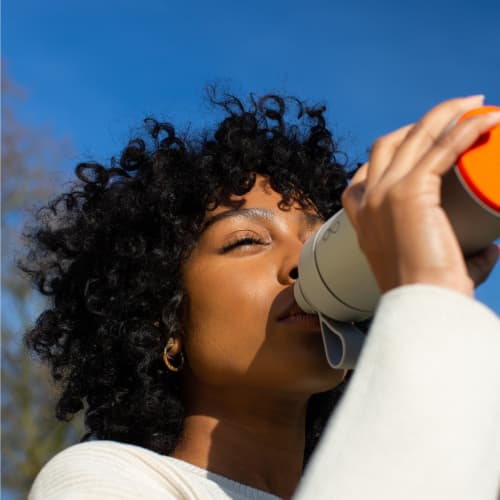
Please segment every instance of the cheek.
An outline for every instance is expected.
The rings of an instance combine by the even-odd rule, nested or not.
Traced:
[[[274,297],[270,285],[269,274],[261,273],[256,274],[255,270],[232,267],[226,263],[223,267],[193,266],[185,277],[185,285],[188,297],[185,339],[184,345],[193,373],[205,380],[209,377],[212,382],[222,379],[227,380],[228,375],[235,376],[246,374],[265,340],[269,311]]]

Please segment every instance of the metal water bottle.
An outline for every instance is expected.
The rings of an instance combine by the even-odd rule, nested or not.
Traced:
[[[457,164],[443,177],[442,188],[442,205],[452,225],[463,252],[467,256],[479,251],[487,246],[493,241],[500,236],[500,126],[498,125],[483,135],[477,142],[459,157]],[[500,107],[490,106],[484,106],[465,113],[457,121],[459,122],[478,114],[496,111],[500,111]]]
[[[380,294],[376,281],[366,258],[359,247],[356,234],[345,213],[342,209],[322,225],[319,231],[305,243],[299,261],[299,278],[294,286],[295,301],[306,313],[318,313],[328,361],[333,368],[351,368],[355,365],[364,341],[364,336],[353,323],[373,316]],[[464,255],[468,256],[482,250],[500,236],[500,124],[485,134],[470,148],[461,155],[456,164],[442,179],[442,205],[452,225]],[[485,106],[466,113],[457,120],[459,122],[477,114],[500,110],[497,106]]]

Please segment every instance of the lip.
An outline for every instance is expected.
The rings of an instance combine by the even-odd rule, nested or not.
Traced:
[[[281,323],[294,324],[299,324],[312,327],[312,328],[320,329],[319,317],[315,314],[308,314],[303,311],[297,304],[293,299],[279,316],[277,321]]]
[[[320,324],[318,315],[312,314],[307,314],[302,312],[301,314],[297,314],[288,316],[277,321],[280,323],[295,325],[299,325],[311,328],[316,330],[320,330]]]
[[[278,321],[284,320],[289,317],[307,315],[298,305],[293,296],[288,299],[287,306],[283,308],[277,317]]]

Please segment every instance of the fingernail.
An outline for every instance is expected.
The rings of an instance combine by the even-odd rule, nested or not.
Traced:
[[[478,94],[476,95],[472,95],[465,98],[466,100],[471,101],[475,103],[478,102],[479,104],[483,104],[485,99],[485,95],[483,94]]]
[[[495,123],[499,121],[500,121],[500,111],[496,111],[492,112],[486,113],[486,121],[489,123]]]

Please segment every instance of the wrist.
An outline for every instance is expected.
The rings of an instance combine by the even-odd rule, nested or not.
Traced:
[[[421,271],[419,273],[413,273],[403,274],[397,286],[412,285],[418,284],[425,285],[432,285],[451,290],[462,294],[468,297],[474,297],[474,283],[468,275],[462,276],[456,272],[439,273],[434,271],[425,272]]]

